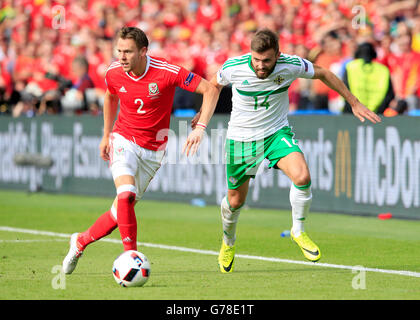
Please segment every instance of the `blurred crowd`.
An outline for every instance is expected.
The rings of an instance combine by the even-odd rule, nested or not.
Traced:
[[[346,0],[332,1],[312,0],[129,0],[125,1],[109,0],[0,0],[0,114],[29,117],[44,114],[101,114],[105,89],[104,74],[115,57],[113,49],[115,35],[122,26],[137,26],[146,32],[150,41],[149,54],[166,58],[169,62],[181,65],[208,79],[212,77],[227,58],[249,52],[250,37],[258,28],[267,27],[279,33],[281,51],[288,54],[296,54],[331,70],[339,77],[343,77],[346,64],[354,58],[357,47],[362,43],[371,43],[376,51],[376,61],[385,65],[390,71],[394,95],[389,107],[406,106],[397,114],[420,108],[420,0],[393,1],[389,0]],[[330,112],[344,112],[344,100],[318,80],[298,79],[289,90],[291,112],[302,110],[324,110]],[[196,98],[177,90],[174,108],[196,108]]]

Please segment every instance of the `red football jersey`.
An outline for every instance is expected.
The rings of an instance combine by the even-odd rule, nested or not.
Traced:
[[[115,62],[110,65],[105,76],[105,82],[110,93],[118,95],[120,102],[120,108],[118,116],[112,131],[118,133],[127,139],[134,142],[144,148],[151,150],[161,150],[166,146],[167,138],[167,129],[169,129],[170,119],[175,91],[176,86],[177,87],[193,92],[201,81],[201,77],[180,66],[169,64],[165,59],[147,56],[147,62],[145,71],[140,77],[135,77],[130,73],[124,72],[119,62]]]

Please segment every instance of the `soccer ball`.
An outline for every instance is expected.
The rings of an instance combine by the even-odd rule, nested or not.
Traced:
[[[112,269],[114,278],[117,283],[124,287],[128,287],[143,286],[147,281],[149,277],[151,269],[149,260],[147,258],[143,253],[133,250],[129,250],[124,252],[116,258],[113,264],[113,269]]]

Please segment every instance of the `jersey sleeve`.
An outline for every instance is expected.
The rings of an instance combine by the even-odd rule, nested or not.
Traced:
[[[297,74],[297,78],[305,78],[309,79],[313,78],[314,74],[314,68],[312,63],[306,59],[299,57],[298,58],[301,62],[300,67],[298,70]]]
[[[180,69],[175,79],[175,85],[185,90],[189,91],[194,92],[198,86],[202,78],[198,75],[193,72],[191,72],[183,67],[180,67]]]
[[[225,86],[231,83],[231,68],[226,68],[223,66],[218,70],[216,78],[218,83],[219,84]]]
[[[104,79],[106,86],[108,90],[111,94],[117,94],[117,90],[115,88],[112,84],[113,83],[111,73],[109,72],[107,72]]]

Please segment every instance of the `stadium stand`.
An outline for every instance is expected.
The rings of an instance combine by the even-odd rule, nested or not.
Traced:
[[[343,75],[344,65],[353,58],[357,45],[363,42],[373,43],[378,54],[376,61],[384,64],[390,69],[395,95],[390,107],[402,102],[407,104],[404,114],[417,115],[420,104],[420,3],[415,0],[392,1],[388,0],[341,0],[337,1],[281,0],[165,0],[124,1],[108,0],[6,0],[1,2],[0,19],[0,114],[31,117],[44,114],[70,113],[75,114],[100,114],[105,87],[103,79],[106,69],[115,58],[112,49],[112,40],[118,30],[124,25],[140,27],[147,33],[151,42],[149,54],[164,57],[172,63],[179,64],[209,79],[227,58],[243,54],[249,47],[250,35],[260,27],[268,27],[279,33],[281,52],[299,55],[332,70],[339,76]],[[300,78],[289,90],[291,112],[321,110],[336,114],[342,111],[345,102],[340,97],[317,81],[312,83]],[[175,100],[179,102],[174,109],[194,110],[198,105],[195,95],[187,95],[180,89]],[[80,76],[80,69],[87,61],[88,73]],[[230,112],[229,107],[223,105],[218,112]]]

